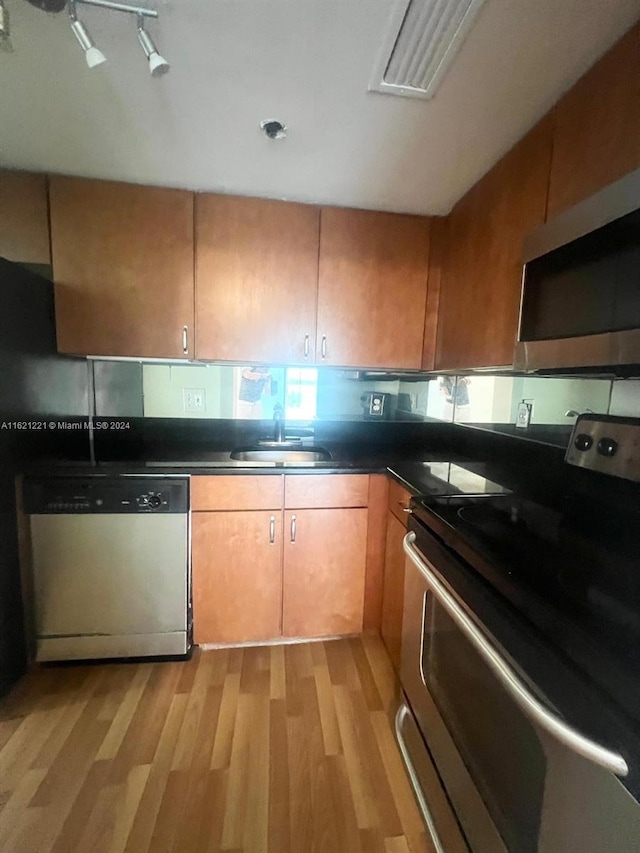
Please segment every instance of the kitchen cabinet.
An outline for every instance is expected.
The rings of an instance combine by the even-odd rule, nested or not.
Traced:
[[[355,509],[305,509],[285,512],[284,574],[283,579],[283,636],[288,637],[321,637],[360,633],[363,625],[367,521],[367,508]]]
[[[442,269],[436,354],[436,370],[512,365],[517,332],[522,276],[522,240],[529,231],[544,222],[552,144],[553,116],[548,114],[488,172],[458,203],[448,217],[446,253]]]
[[[316,324],[317,273],[320,208],[296,203],[208,194],[196,194],[196,358],[252,362],[268,362],[301,363],[314,360]]]
[[[58,350],[66,353],[123,356],[184,358],[193,357],[194,294],[193,289],[193,195],[186,191],[91,180],[52,176],[50,180],[50,204]]]
[[[399,673],[401,653],[404,595],[404,578],[405,556],[403,548],[403,540],[407,530],[407,510],[411,494],[394,480],[389,482],[389,501],[387,517],[387,531],[384,576],[381,634],[394,667]]]
[[[4,170],[0,170],[0,256],[11,261],[37,265],[49,265],[51,261],[50,256],[50,248],[46,175]]]
[[[280,635],[282,603],[282,515],[278,507],[271,511],[255,511],[197,512],[193,514],[192,525],[194,635],[195,643],[222,643],[235,644],[274,638]]]
[[[268,640],[280,635],[282,603],[282,512],[283,476],[247,476],[197,476],[191,478],[192,535],[192,590],[194,621],[194,642],[198,644],[233,644]]]
[[[358,633],[363,629],[367,572],[369,475],[292,475],[268,475],[198,476],[191,478],[192,534],[192,581],[195,643],[202,644],[228,644],[265,641],[282,637],[314,637]]]
[[[430,219],[423,217],[359,210],[322,208],[321,218],[318,286],[318,314],[316,352],[316,363],[329,365],[406,368],[421,367],[427,288]]]
[[[431,221],[429,261],[427,292],[423,340],[422,369],[431,371],[435,368],[437,333],[442,272],[446,249],[448,221],[447,217],[433,217]]]
[[[558,103],[555,109],[555,125],[549,189],[548,217],[552,217],[591,195],[615,180],[640,167],[640,24],[637,24],[584,75]]]

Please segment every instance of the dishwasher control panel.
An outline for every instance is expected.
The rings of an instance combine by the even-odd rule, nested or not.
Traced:
[[[97,476],[81,478],[77,477],[26,478],[24,482],[24,504],[26,514],[91,514],[186,513],[188,509],[188,478],[164,477],[136,477],[132,476],[110,477]]]

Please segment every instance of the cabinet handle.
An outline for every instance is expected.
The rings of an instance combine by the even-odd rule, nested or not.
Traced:
[[[304,337],[304,360],[308,359],[309,354],[310,336],[307,332]]]
[[[327,339],[326,335],[322,335],[321,342],[321,358],[324,360],[326,357],[327,348],[326,343],[327,345]]]
[[[269,529],[269,542],[272,546],[275,542],[275,516],[271,514],[270,518]]]
[[[296,514],[291,516],[290,539],[291,543],[295,543],[296,539]]]
[[[184,325],[182,329],[182,343],[183,353],[187,355],[189,350],[188,345],[188,326]]]
[[[405,505],[402,501],[398,500],[398,504],[402,509],[403,512],[411,514],[413,512],[411,508]]]

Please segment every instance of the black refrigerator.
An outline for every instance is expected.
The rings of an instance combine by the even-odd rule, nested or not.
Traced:
[[[88,429],[57,429],[58,422],[79,423],[88,418],[88,377],[86,359],[60,356],[56,350],[53,283],[23,267],[0,258],[0,695],[5,694],[26,670],[27,662],[19,561],[15,489],[15,476],[35,464],[52,465],[64,460],[90,460]],[[55,422],[56,428],[48,429],[49,422]]]

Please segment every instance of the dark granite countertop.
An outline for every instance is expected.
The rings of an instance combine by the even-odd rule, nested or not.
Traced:
[[[420,453],[413,451],[412,458],[407,458],[407,454],[376,448],[356,448],[345,446],[325,446],[332,456],[331,460],[304,464],[294,463],[250,462],[231,460],[229,449],[170,453],[143,459],[98,461],[95,465],[87,461],[55,459],[41,460],[29,466],[24,473],[31,476],[54,476],[69,477],[137,475],[192,475],[292,474],[387,473],[393,476],[413,493],[418,495],[428,472],[427,465],[429,461],[451,460],[452,454],[425,450]]]

